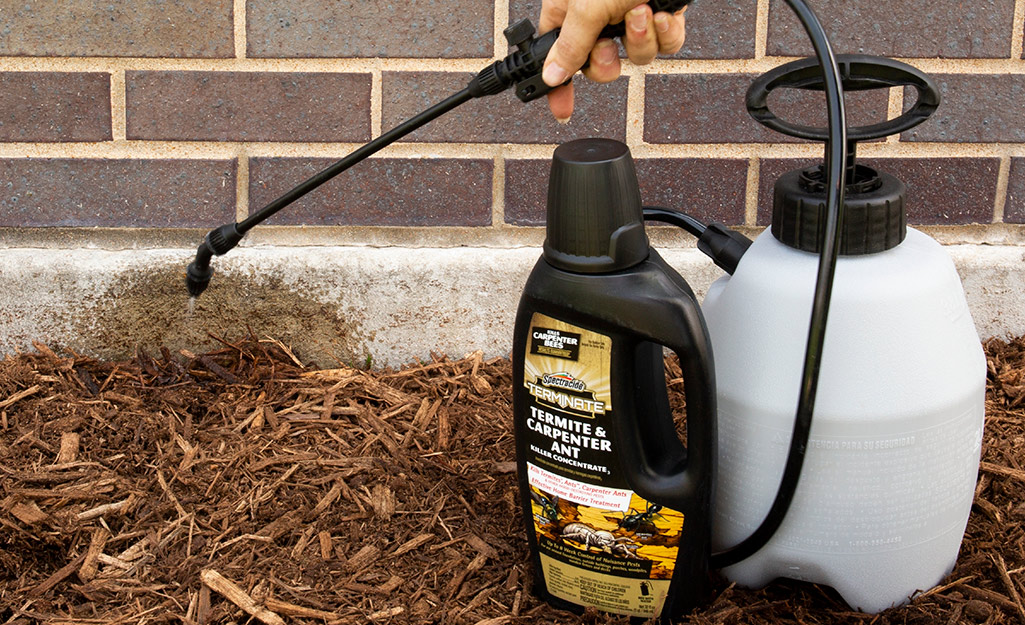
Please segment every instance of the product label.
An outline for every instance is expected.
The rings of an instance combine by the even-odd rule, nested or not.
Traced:
[[[615,417],[611,395],[610,366],[612,342],[609,337],[536,313],[532,319],[525,360],[524,383],[529,396],[526,418],[526,452],[533,518],[544,577],[549,593],[568,601],[612,613],[651,618],[660,614],[667,595],[677,557],[684,521],[683,514],[646,500],[630,490],[620,465],[611,426]]]

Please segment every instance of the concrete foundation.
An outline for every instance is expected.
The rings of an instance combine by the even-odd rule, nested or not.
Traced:
[[[322,367],[347,365],[397,366],[442,353],[456,358],[480,349],[488,356],[509,356],[513,322],[520,291],[540,253],[539,247],[486,248],[242,247],[215,261],[216,274],[206,294],[191,302],[184,286],[184,271],[195,249],[122,250],[9,248],[0,250],[0,280],[6,292],[0,300],[0,354],[31,350],[33,341],[103,359],[128,359],[138,348],[155,354],[159,349],[205,351],[249,334],[272,338],[290,346],[303,362]],[[948,249],[960,271],[980,338],[1025,335],[1025,248],[1018,246],[950,245]],[[721,272],[693,247],[662,250],[663,255],[692,285],[700,297]]]

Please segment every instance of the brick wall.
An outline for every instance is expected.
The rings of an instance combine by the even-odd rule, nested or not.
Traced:
[[[507,51],[500,32],[513,19],[538,17],[540,1],[423,0],[400,4],[380,1],[260,0],[0,0],[0,226],[12,241],[67,232],[82,246],[114,227],[132,244],[158,231],[162,242],[192,246],[207,228],[243,217],[327,164],[465,85],[471,75]],[[606,86],[578,80],[577,112],[566,126],[552,121],[542,101],[523,106],[510,92],[465,105],[325,186],[274,219],[268,240],[284,234],[303,240],[408,244],[487,245],[539,237],[548,164],[554,145],[577,137],[606,136],[629,142],[637,161],[646,202],[684,208],[700,217],[755,227],[767,223],[772,182],[779,173],[822,156],[822,147],[770,133],[749,119],[743,108],[743,95],[752,77],[811,50],[782,0],[697,0],[688,12],[688,42],[679,54],[643,68],[627,67],[623,79]],[[897,56],[935,77],[944,103],[933,119],[902,136],[863,145],[858,155],[899,175],[910,185],[910,219],[949,241],[1021,241],[1025,222],[1025,0],[984,0],[958,4],[922,0],[812,0],[838,51]],[[896,116],[906,104],[901,89],[852,95],[848,101],[852,122],[865,123]],[[822,115],[808,98],[782,98],[779,112],[821,121]]]

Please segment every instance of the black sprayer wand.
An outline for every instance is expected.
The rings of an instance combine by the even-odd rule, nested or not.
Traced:
[[[198,249],[196,259],[187,267],[186,284],[191,296],[196,297],[206,289],[213,274],[210,262],[213,256],[225,254],[236,246],[249,230],[344,171],[424,125],[472,99],[498,94],[513,86],[519,99],[526,103],[547,94],[551,89],[540,77],[544,62],[559,34],[559,28],[535,38],[535,29],[529,20],[523,18],[503,31],[508,43],[518,48],[502,60],[497,61],[480,71],[464,89],[386,132],[293,188],[242,221],[223,225],[210,231]],[[649,4],[654,12],[676,12],[688,4],[692,0],[649,0]],[[624,23],[606,26],[600,33],[599,38],[615,38],[625,35]]]

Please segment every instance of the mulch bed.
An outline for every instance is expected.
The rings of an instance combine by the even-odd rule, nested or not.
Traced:
[[[527,623],[627,623],[599,613],[572,614],[555,610],[532,597],[514,472],[508,359],[484,360],[479,353],[457,361],[439,357],[398,370],[310,369],[278,341],[248,338],[203,355],[182,353],[140,354],[129,362],[107,362],[54,352],[46,347],[0,361],[0,623],[349,623],[488,625]],[[692,623],[864,624],[1025,623],[1025,496],[1025,340],[986,343],[990,373],[984,453],[972,516],[956,569],[945,582],[905,606],[873,616],[852,612],[826,587],[781,581],[754,592],[717,583],[712,604],[689,617]]]

